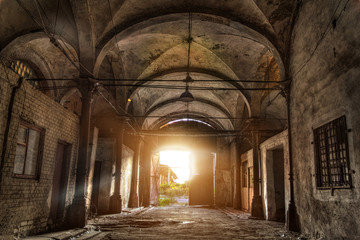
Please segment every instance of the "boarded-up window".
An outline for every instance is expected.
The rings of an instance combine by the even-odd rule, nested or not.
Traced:
[[[21,122],[18,129],[17,142],[15,159],[14,166],[14,176],[21,177],[37,178],[40,173],[40,166],[42,151],[42,141],[45,130],[24,122]]]

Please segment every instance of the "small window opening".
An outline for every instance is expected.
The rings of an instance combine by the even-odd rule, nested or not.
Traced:
[[[25,122],[21,122],[18,129],[17,143],[16,150],[14,166],[14,170],[13,172],[15,177],[38,178],[40,173],[40,165],[42,154],[43,142],[44,130],[33,125],[29,124]]]
[[[349,156],[347,130],[345,115],[318,128],[314,129],[315,151],[316,173],[317,186],[319,189],[340,188],[351,188],[351,178],[349,170]]]
[[[22,61],[18,60],[17,61],[12,63],[11,66],[11,67],[15,73],[16,73],[20,76],[26,79],[34,88],[39,89],[40,87],[39,82],[37,81],[31,80],[37,78],[37,75],[33,69],[26,63]]]

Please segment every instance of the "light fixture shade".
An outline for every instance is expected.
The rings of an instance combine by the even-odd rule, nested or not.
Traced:
[[[189,92],[189,91],[187,86],[185,92],[181,94],[179,100],[185,102],[192,102],[194,99],[193,95]]]

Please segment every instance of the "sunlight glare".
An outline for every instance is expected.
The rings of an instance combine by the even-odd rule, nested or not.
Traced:
[[[161,151],[160,154],[160,164],[168,165],[174,172],[177,175],[178,179],[174,180],[179,183],[184,183],[184,182],[189,180],[190,171],[189,166],[189,162],[190,152],[180,151]]]

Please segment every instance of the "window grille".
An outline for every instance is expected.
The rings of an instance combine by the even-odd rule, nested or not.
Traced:
[[[42,151],[44,130],[27,123],[21,122],[18,129],[17,143],[16,150],[14,166],[14,170],[13,172],[15,177],[38,178],[40,170],[40,166]]]
[[[347,136],[347,128],[345,115],[318,128],[314,129],[316,173],[317,186],[319,189],[340,188],[351,188],[351,178],[349,170],[349,154]]]

